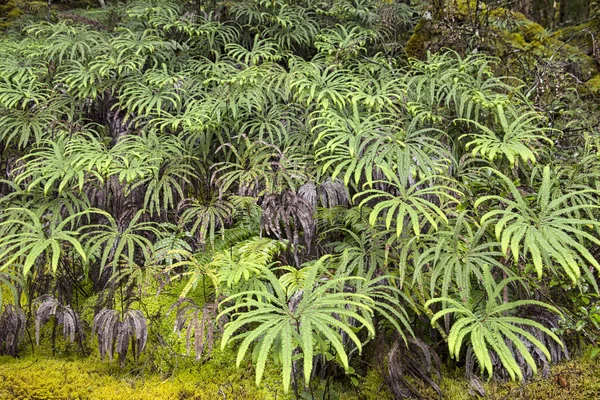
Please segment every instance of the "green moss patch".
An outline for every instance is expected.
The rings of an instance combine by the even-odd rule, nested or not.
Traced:
[[[240,399],[285,399],[280,386],[277,372],[270,373],[265,377],[266,381],[258,389],[254,384],[254,371],[250,365],[236,370],[232,354],[216,354],[214,358],[207,364],[179,370],[171,376],[164,376],[160,374],[141,374],[135,370],[120,370],[116,363],[101,362],[93,357],[86,359],[63,359],[39,358],[32,356],[22,359],[15,359],[8,357],[0,357],[0,400],[27,400],[92,399],[175,400],[182,399],[211,400],[225,397]]]

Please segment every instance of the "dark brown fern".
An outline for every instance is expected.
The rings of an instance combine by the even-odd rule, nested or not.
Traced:
[[[396,399],[421,398],[425,387],[433,389],[441,398],[443,394],[441,388],[441,366],[439,358],[433,349],[424,342],[416,338],[407,338],[407,342],[397,335],[392,341],[387,335],[381,335],[376,348],[376,365],[386,384]]]
[[[40,339],[40,334],[41,326],[47,323],[53,315],[56,319],[56,324],[62,326],[64,339],[69,340],[72,344],[76,339],[81,346],[84,340],[84,333],[79,316],[70,306],[63,305],[55,298],[49,295],[45,295],[34,300],[34,304],[38,305],[35,316],[35,324],[36,344],[39,345]]]
[[[27,320],[25,314],[21,308],[15,305],[10,304],[4,306],[4,310],[0,315],[0,355],[18,356],[18,348],[23,338]]]
[[[190,355],[192,344],[192,334],[196,361],[200,361],[206,348],[207,357],[210,357],[214,344],[214,335],[217,330],[222,334],[224,329],[225,319],[223,318],[216,321],[218,310],[218,302],[211,302],[207,303],[201,308],[196,305],[191,299],[184,298],[175,303],[169,310],[168,313],[177,308],[177,312],[174,330],[179,334],[185,330],[186,338],[186,346],[187,354]]]
[[[319,205],[326,208],[331,208],[342,205],[346,207],[349,203],[349,198],[348,191],[344,185],[343,182],[337,179],[333,181],[329,177],[321,184],[317,184],[313,182],[309,182],[301,186],[298,190],[298,196],[314,208],[315,210]]]
[[[136,361],[146,345],[148,334],[147,321],[141,311],[137,310],[127,310],[122,314],[118,311],[110,309],[103,309],[94,317],[92,329],[92,334],[98,336],[98,347],[102,361],[107,355],[112,362],[115,351],[119,357],[120,365],[124,365],[131,341],[132,352]]]
[[[267,234],[272,234],[280,240],[287,239],[291,244],[294,251],[295,262],[300,265],[298,250],[301,233],[303,234],[304,243],[307,249],[306,253],[310,254],[312,245],[316,232],[314,217],[314,210],[308,202],[290,190],[286,190],[281,193],[274,193],[265,196],[261,205],[263,212],[261,223],[261,227],[265,230]]]

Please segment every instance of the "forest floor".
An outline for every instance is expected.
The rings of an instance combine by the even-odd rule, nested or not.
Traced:
[[[186,368],[169,377],[159,374],[144,373],[134,370],[120,369],[117,362],[101,362],[93,357],[84,358],[60,357],[51,358],[45,355],[22,358],[0,357],[0,400],[38,400],[97,399],[124,400],[245,399],[294,399],[294,394],[283,394],[277,382],[277,374],[273,374],[258,388],[254,386],[254,371],[250,368],[236,370],[233,365],[206,365],[195,370]],[[454,378],[446,374],[441,384],[445,399],[456,400],[484,398],[494,400],[537,400],[554,399],[585,400],[600,399],[600,360],[580,357],[553,367],[548,378],[544,379],[540,376],[527,383],[484,383],[486,393],[483,397],[472,395],[467,382],[458,375]],[[383,385],[378,385],[371,375],[359,384],[357,388],[335,389],[330,392],[330,399],[383,400],[392,398]],[[322,399],[322,391],[315,391],[312,395],[308,392],[301,396],[302,399]],[[425,398],[438,399],[433,393]]]

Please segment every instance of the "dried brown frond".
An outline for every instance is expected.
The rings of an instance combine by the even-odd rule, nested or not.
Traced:
[[[214,344],[214,335],[217,330],[222,334],[224,330],[225,316],[216,321],[218,310],[218,302],[208,302],[201,308],[196,305],[191,299],[183,298],[175,303],[169,310],[168,313],[177,308],[177,313],[175,322],[174,331],[180,334],[185,330],[187,355],[191,353],[192,337],[193,334],[193,343],[197,361],[201,360],[203,354],[206,348],[207,353],[207,357],[210,357]]]
[[[385,382],[396,399],[423,398],[422,392],[426,388],[433,389],[441,398],[442,392],[440,385],[441,381],[441,366],[439,358],[433,349],[424,342],[416,338],[408,338],[406,343],[398,334],[392,341],[382,334],[376,348],[377,367]]]
[[[17,356],[19,345],[23,338],[26,325],[26,318],[25,314],[21,308],[15,305],[10,304],[4,306],[4,310],[0,315],[0,355],[4,355]]]
[[[292,245],[295,253],[296,263],[300,264],[298,259],[297,248],[300,242],[300,234],[303,234],[304,243],[307,249],[307,253],[310,253],[316,230],[313,212],[315,211],[303,198],[297,195],[292,190],[286,190],[281,193],[274,193],[265,196],[261,204],[263,211],[261,223],[262,228],[269,234],[274,234],[279,240],[288,239]]]
[[[321,184],[317,184],[313,182],[309,182],[301,186],[298,190],[298,196],[306,201],[314,210],[319,205],[326,208],[331,208],[342,205],[347,206],[349,203],[349,197],[348,192],[342,181],[338,179],[332,181],[329,177],[326,181]]]
[[[63,336],[66,341],[68,339],[72,344],[77,339],[81,344],[84,339],[84,333],[79,316],[70,306],[62,305],[57,299],[50,295],[45,295],[34,300],[34,304],[38,305],[35,316],[35,322],[36,344],[39,345],[40,337],[40,328],[49,321],[51,316],[55,316],[57,324],[63,326]]]
[[[116,351],[119,357],[120,365],[124,366],[130,343],[136,360],[144,349],[146,345],[148,334],[147,321],[141,311],[137,310],[128,310],[124,312],[121,319],[121,313],[115,310],[109,309],[103,309],[94,317],[92,329],[92,334],[98,335],[98,344],[100,355],[102,360],[108,355],[109,359],[113,361],[113,355]]]

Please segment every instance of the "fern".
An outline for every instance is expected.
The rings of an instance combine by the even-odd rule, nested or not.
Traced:
[[[20,297],[22,290],[24,286],[24,283],[20,276],[9,269],[0,272],[0,307],[6,304],[5,301],[5,296],[6,292],[10,292],[12,296],[12,304],[20,304]]]
[[[209,243],[214,244],[215,238],[215,234],[220,228],[221,232],[228,225],[234,210],[233,205],[228,201],[224,199],[212,199],[207,202],[195,199],[185,199],[178,205],[181,212],[178,223],[182,226],[190,226],[189,232],[193,235],[197,235],[198,242],[202,244]]]
[[[132,351],[136,360],[144,349],[147,342],[148,333],[147,322],[141,311],[137,310],[126,310],[122,314],[115,310],[108,309],[104,309],[94,316],[92,331],[98,338],[98,346],[101,360],[107,355],[112,362],[115,350],[119,357],[120,365],[124,366],[131,340]]]
[[[207,358],[211,355],[214,343],[214,332],[218,326],[221,334],[223,334],[225,321],[222,318],[218,320],[217,325],[213,322],[217,315],[217,303],[207,303],[201,309],[197,306],[189,299],[181,299],[169,309],[170,313],[176,306],[177,310],[174,331],[180,334],[185,328],[186,334],[186,349],[188,354],[190,353],[192,341],[192,334],[194,337],[194,350],[196,354],[196,362],[201,359],[207,346]],[[184,327],[187,322],[187,328]]]
[[[222,340],[222,349],[231,341],[240,341],[236,363],[238,368],[244,358],[251,344],[257,342],[256,381],[258,385],[262,378],[269,353],[274,352],[281,358],[283,386],[286,393],[289,388],[292,371],[292,360],[296,350],[300,350],[303,355],[305,385],[311,378],[315,348],[315,336],[328,343],[335,349],[340,364],[348,371],[348,357],[340,332],[344,332],[360,351],[362,347],[362,342],[348,323],[346,318],[352,318],[372,336],[376,333],[371,323],[359,313],[371,311],[368,305],[369,298],[361,294],[351,293],[335,290],[341,282],[361,279],[353,277],[332,279],[324,281],[320,280],[321,263],[317,262],[312,266],[301,291],[296,293],[301,297],[298,302],[292,305],[284,287],[274,274],[268,268],[263,268],[262,274],[274,292],[241,292],[226,299],[221,303],[226,306],[219,316],[231,314],[231,321],[226,324]],[[253,326],[250,331],[243,333],[240,329]],[[236,301],[235,305],[227,306],[230,301]],[[240,313],[245,307],[249,310]]]
[[[113,216],[101,210],[95,211],[107,220],[107,224],[93,224],[86,226],[85,232],[82,236],[87,252],[99,260],[101,270],[110,265],[113,271],[125,260],[134,263],[138,255],[142,256],[144,260],[150,260],[152,257],[151,251],[153,247],[152,242],[146,235],[152,234],[158,237],[162,237],[162,232],[153,222],[144,222],[140,221],[146,211],[142,209],[138,211],[128,223],[117,222]]]
[[[27,320],[24,311],[17,305],[4,305],[2,313],[0,313],[0,354],[6,355],[17,356],[19,346],[24,336]]]
[[[479,134],[471,134],[471,141],[465,144],[466,149],[470,149],[473,156],[480,154],[492,161],[498,156],[504,156],[513,166],[519,157],[524,163],[529,162],[535,163],[537,158],[535,153],[531,148],[541,141],[545,141],[551,145],[552,141],[544,135],[549,129],[539,128],[536,123],[540,118],[539,114],[533,112],[523,113],[520,115],[516,109],[509,108],[510,113],[507,118],[504,106],[499,105],[497,108],[497,113],[501,128],[500,132],[498,133],[476,121],[466,121],[475,126],[483,133]],[[470,136],[463,135],[462,138]]]
[[[410,226],[415,235],[421,234],[424,224],[428,224],[436,230],[440,221],[447,222],[446,213],[437,203],[444,207],[457,202],[456,196],[461,195],[458,190],[448,186],[428,182],[436,178],[433,177],[423,180],[408,188],[405,185],[391,169],[381,166],[388,180],[381,181],[397,190],[398,196],[379,189],[368,189],[357,195],[365,197],[358,206],[361,207],[371,202],[376,202],[370,214],[369,223],[375,226],[381,213],[385,215],[385,228],[389,230],[395,221],[395,234],[399,237],[402,233],[406,224]],[[436,202],[428,199],[436,198]]]
[[[40,338],[40,327],[48,322],[51,316],[56,317],[56,323],[63,326],[63,336],[65,340],[69,340],[72,344],[77,339],[80,344],[83,342],[84,338],[83,328],[78,314],[69,306],[62,305],[57,299],[49,295],[45,295],[34,300],[34,304],[38,305],[35,317],[35,326],[36,342],[39,346]]]
[[[21,262],[21,273],[26,277],[36,263],[38,257],[44,255],[46,259],[43,267],[49,267],[54,274],[57,270],[60,260],[65,254],[64,244],[68,244],[85,262],[87,254],[78,238],[79,232],[70,230],[69,226],[84,215],[89,214],[91,210],[78,213],[70,216],[61,221],[52,221],[48,224],[38,215],[27,209],[19,208],[7,209],[0,227],[5,232],[0,241],[0,250],[1,270],[11,267],[17,261]]]
[[[492,201],[505,205],[505,208],[495,208],[483,214],[482,221],[495,220],[494,228],[496,236],[500,242],[503,254],[509,257],[509,252],[516,263],[521,255],[529,255],[539,278],[543,275],[544,266],[553,270],[556,262],[575,283],[579,279],[581,272],[579,264],[587,262],[596,268],[600,268],[600,264],[579,241],[584,238],[592,243],[600,244],[600,240],[584,228],[598,226],[598,221],[583,217],[578,218],[574,215],[578,211],[597,208],[596,204],[591,203],[576,205],[571,204],[571,199],[578,195],[597,192],[590,188],[563,194],[552,199],[551,193],[555,184],[552,180],[550,166],[544,166],[542,180],[532,202],[527,199],[509,178],[494,170],[506,186],[511,198],[495,195],[483,196],[474,203],[476,207],[484,203]],[[595,285],[595,279],[589,275],[589,270],[585,268],[589,280]]]
[[[542,351],[546,358],[550,360],[550,353],[545,345],[537,338],[523,327],[527,326],[534,327],[547,335],[562,346],[561,340],[548,328],[533,320],[515,316],[508,314],[523,306],[536,305],[554,312],[559,313],[556,308],[540,301],[530,300],[519,300],[502,303],[502,290],[518,278],[505,279],[497,283],[488,268],[483,273],[483,283],[484,289],[483,298],[465,303],[449,298],[436,298],[428,301],[424,307],[429,307],[434,303],[444,302],[448,305],[433,315],[431,321],[432,325],[440,318],[449,314],[454,314],[456,319],[448,336],[448,345],[451,355],[458,359],[460,355],[460,351],[465,341],[472,347],[480,366],[480,370],[487,372],[490,378],[494,372],[490,352],[493,351],[500,358],[502,365],[508,372],[512,379],[523,380],[523,373],[507,343],[511,343],[535,373],[537,369],[536,363],[524,343],[525,339]]]

